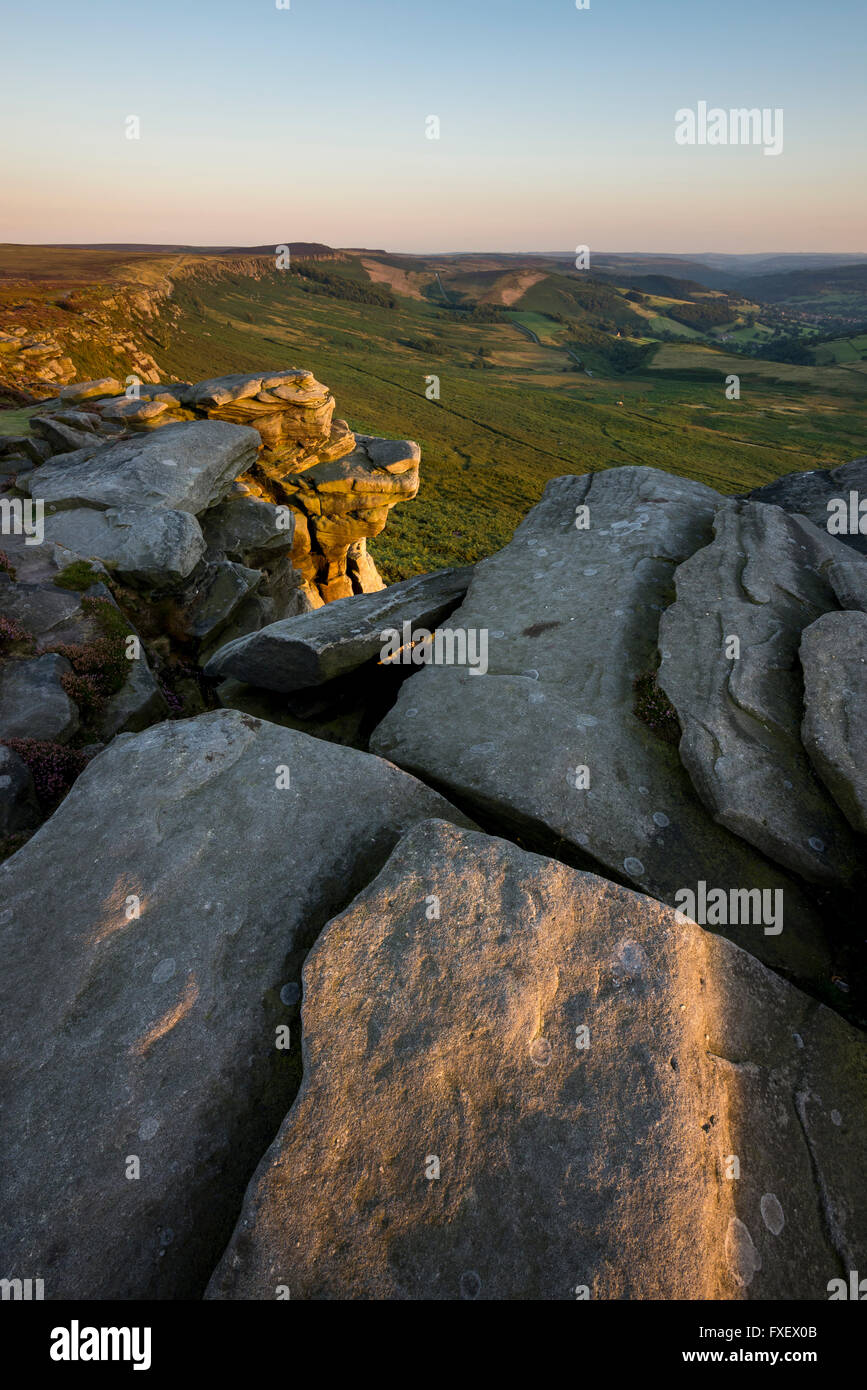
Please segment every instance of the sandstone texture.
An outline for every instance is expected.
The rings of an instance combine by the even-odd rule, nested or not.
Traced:
[[[862,1035],[740,950],[644,896],[514,846],[437,820],[413,826],[370,887],[324,929],[304,968],[304,1080],[297,1099],[249,1186],[238,1225],[208,1289],[214,1299],[327,1299],[542,1300],[607,1299],[822,1299],[839,1268],[862,1268],[867,1254],[867,1218],[853,1197],[866,1139],[867,1046]]]

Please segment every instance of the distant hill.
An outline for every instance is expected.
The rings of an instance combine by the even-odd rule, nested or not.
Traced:
[[[750,296],[766,303],[778,303],[793,299],[814,298],[843,293],[864,296],[867,302],[867,261],[860,263],[848,264],[835,268],[819,268],[792,270],[787,272],[753,277],[749,282]]]

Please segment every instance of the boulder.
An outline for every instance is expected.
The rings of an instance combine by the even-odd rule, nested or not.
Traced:
[[[867,834],[867,612],[837,612],[825,614],[803,632],[800,648],[800,657],[804,681],[803,742],[814,768],[853,828],[861,834]]]
[[[855,610],[867,612],[867,560],[850,552],[843,558],[836,557],[822,564],[821,571],[823,576],[830,585],[841,608],[845,610]]]
[[[49,540],[62,545],[83,557],[96,557],[121,579],[152,588],[168,587],[185,579],[193,570],[205,552],[205,542],[197,519],[187,511],[137,505],[103,510],[90,507],[78,507],[45,517],[45,533]]]
[[[303,1079],[300,1093],[248,1188],[235,1231],[208,1287],[210,1299],[375,1300],[826,1300],[829,1279],[867,1264],[867,1207],[858,1201],[866,1133],[867,1044],[862,1034],[735,947],[648,898],[494,838],[431,820],[410,829],[374,882],[323,931],[303,969]]]
[[[80,726],[77,706],[64,689],[62,678],[71,675],[72,667],[64,657],[54,653],[47,653],[31,659],[11,660],[0,663],[0,739],[26,738],[61,743],[68,741]]]
[[[776,506],[740,501],[727,504],[715,515],[715,539],[680,566],[675,577],[677,599],[661,617],[659,640],[662,659],[657,680],[676,710],[683,731],[679,753],[695,787],[714,819],[790,870],[813,882],[848,881],[859,868],[860,852],[848,825],[811,767],[800,740],[803,689],[798,654],[802,631],[823,613],[836,608],[834,592],[819,571],[830,547],[846,551],[802,517],[790,516]]]
[[[242,604],[258,587],[262,579],[261,572],[229,561],[208,565],[203,576],[196,581],[192,595],[187,601],[184,614],[184,624],[190,636],[198,642],[213,641],[234,617]]]
[[[73,383],[62,387],[60,391],[60,399],[65,402],[76,403],[100,397],[122,395],[123,389],[120,382],[113,378],[103,378],[96,380],[79,383]]]
[[[283,620],[219,648],[209,662],[205,673],[216,678],[232,677],[267,690],[288,692],[320,685],[379,657],[388,640],[387,629],[402,631],[404,623],[431,631],[451,612],[466,592],[472,570],[467,568],[446,570],[403,581],[379,592],[337,600],[314,611]]]
[[[0,1181],[0,1263],[5,1271],[31,1271],[45,1277],[47,1299],[192,1298],[200,1294],[232,1229],[245,1185],[292,1100],[300,1068],[295,1014],[301,960],[318,931],[381,867],[400,835],[420,818],[462,819],[438,794],[376,758],[226,710],[118,737],[90,763],[51,819],[0,870],[3,1035],[0,1049],[6,1154]]]
[[[248,495],[233,495],[203,514],[202,527],[209,554],[215,558],[224,556],[246,565],[251,557],[288,552],[292,547],[295,513],[287,506],[281,507]]]
[[[775,935],[758,926],[718,922],[717,928],[772,965],[814,985],[828,982],[829,962],[821,919],[797,883],[710,817],[694,790],[673,743],[658,726],[646,689],[656,668],[658,619],[671,599],[675,567],[710,539],[712,518],[723,498],[702,484],[647,468],[625,467],[552,481],[504,550],[476,565],[465,601],[450,618],[449,627],[465,630],[467,648],[487,646],[487,671],[457,664],[429,664],[404,683],[396,704],[371,737],[371,749],[445,788],[522,842],[630,884],[676,907],[680,890],[696,891],[700,882],[727,891],[739,888],[783,891],[785,928]]]
[[[235,478],[254,463],[260,439],[254,430],[218,421],[205,420],[179,423],[92,449],[73,452],[44,464],[30,481],[31,494],[45,501],[47,511],[86,506],[108,509],[137,505],[173,509],[198,514],[222,498]]]
[[[827,532],[830,516],[840,502],[849,503],[850,493],[855,492],[860,500],[867,500],[867,456],[829,470],[822,469],[788,474],[750,493],[749,500],[779,506],[789,513],[802,513],[818,528]],[[837,539],[849,547],[867,556],[867,518],[865,518],[865,531],[855,528],[837,534]],[[835,504],[829,512],[829,503]]]
[[[47,443],[55,455],[75,451],[93,443],[90,432],[69,425],[56,418],[47,416],[31,416],[30,423],[31,430]]]

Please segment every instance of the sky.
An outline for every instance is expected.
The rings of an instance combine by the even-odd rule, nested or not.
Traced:
[[[0,242],[163,242],[217,246],[312,241],[404,251],[564,251],[584,244],[594,250],[674,252],[867,251],[867,83],[867,4],[856,0],[590,0],[586,10],[564,0],[288,0],[156,0],[131,5],[112,0],[0,1]],[[771,157],[758,144],[677,144],[675,112],[709,107],[783,110],[783,148]]]

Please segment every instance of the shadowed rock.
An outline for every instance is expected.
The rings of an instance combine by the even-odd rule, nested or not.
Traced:
[[[47,1299],[196,1297],[224,1246],[250,1173],[285,1113],[297,1082],[298,1054],[281,1046],[281,1028],[294,1027],[300,963],[315,933],[380,867],[402,832],[420,818],[458,816],[436,793],[378,759],[226,710],[120,737],[92,761],[54,815],[0,870],[0,1002],[4,1023],[0,1056],[6,1140],[0,1187],[0,1264],[5,1272],[30,1271],[45,1277]]]
[[[862,500],[867,500],[867,456],[829,470],[815,470],[788,474],[750,493],[748,498],[752,501],[775,505],[790,513],[802,513],[818,528],[826,532],[830,515],[828,505],[833,500],[844,500],[848,505],[850,493],[856,491]],[[838,540],[855,550],[867,555],[867,534],[857,529],[835,536]]]
[[[198,521],[189,512],[160,507],[129,506],[117,509],[98,510],[90,506],[61,511],[46,518],[45,529],[48,539],[66,547],[82,557],[99,559],[120,578],[155,588],[164,587],[180,581],[190,574],[205,552],[205,544]]]
[[[465,594],[471,573],[470,566],[412,578],[375,593],[337,600],[312,612],[278,622],[220,648],[209,661],[205,674],[218,678],[231,677],[272,691],[289,692],[323,684],[376,658],[385,644],[384,632],[388,629],[402,630],[404,623],[431,631],[450,612]]]
[[[867,835],[867,614],[860,612],[840,612],[824,615],[804,631],[799,650],[804,677],[804,715],[802,729],[803,742],[815,769],[854,829]]]
[[[64,689],[62,678],[71,674],[73,668],[63,656],[47,653],[31,659],[7,661],[0,665],[0,739],[28,738],[61,743],[69,740],[80,726],[77,706]]]
[[[674,705],[683,730],[679,753],[701,798],[718,821],[791,870],[812,881],[848,880],[857,870],[861,854],[848,825],[814,773],[800,741],[803,688],[798,653],[802,630],[836,605],[835,594],[819,571],[829,551],[843,547],[801,517],[791,517],[777,507],[734,501],[716,513],[714,541],[680,566],[676,575],[677,599],[661,618],[659,684]]]

